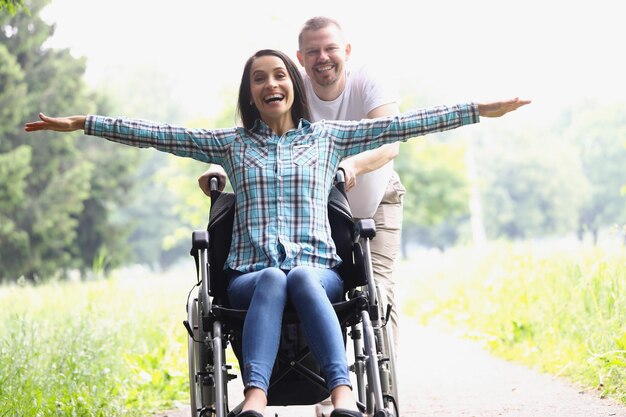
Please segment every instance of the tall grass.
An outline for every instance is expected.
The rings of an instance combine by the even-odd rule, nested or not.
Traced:
[[[412,297],[405,305],[408,314],[413,314],[424,324],[439,325],[479,341],[497,354],[549,373],[566,376],[588,388],[597,388],[604,394],[626,402],[626,251],[623,247],[599,249],[580,246],[548,249],[542,245],[520,244],[496,244],[481,252],[468,249],[456,249],[437,257],[437,262],[404,265],[405,272],[422,271],[416,281]]]
[[[0,286],[0,417],[67,416],[145,417],[155,411],[168,409],[188,400],[186,333],[181,323],[184,318],[187,294],[195,282],[195,272],[190,261],[188,270],[159,276],[133,271],[102,280],[79,283],[54,283],[38,286]],[[569,377],[587,387],[595,388],[626,403],[626,250],[587,248],[541,250],[539,245],[496,244],[481,252],[460,248],[441,254],[429,253],[398,265],[397,277],[413,282],[411,291],[404,291],[404,316],[414,316],[423,323],[442,326],[479,341],[501,356],[525,363],[540,370]]]
[[[168,275],[157,277],[135,273],[130,277],[121,276],[84,283],[55,283],[39,286],[0,286],[0,416],[107,416],[145,416],[154,411],[172,407],[176,401],[188,399],[186,333],[181,323],[184,318],[187,293],[194,284],[193,272],[184,276]]]

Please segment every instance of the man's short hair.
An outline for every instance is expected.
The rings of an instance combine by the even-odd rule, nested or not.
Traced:
[[[338,21],[332,18],[327,17],[323,16],[317,16],[309,19],[303,25],[298,37],[298,45],[301,50],[303,35],[304,31],[313,31],[317,30],[333,25],[337,27],[340,31],[344,31]]]

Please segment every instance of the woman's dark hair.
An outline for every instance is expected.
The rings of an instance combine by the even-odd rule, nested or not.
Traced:
[[[275,56],[282,60],[292,81],[294,93],[294,99],[291,111],[291,115],[295,124],[302,118],[310,121],[310,115],[303,80],[296,64],[285,54],[277,50],[267,49],[263,49],[258,51],[249,58],[245,65],[242,77],[239,91],[238,106],[237,110],[241,118],[243,125],[247,130],[253,127],[256,120],[261,118],[258,110],[254,104],[249,104],[252,102],[251,91],[250,75],[252,64],[255,59],[265,56]]]

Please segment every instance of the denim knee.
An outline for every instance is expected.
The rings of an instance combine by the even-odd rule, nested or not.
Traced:
[[[274,300],[278,298],[287,300],[287,281],[285,272],[277,268],[266,268],[260,271],[256,283],[255,293],[258,289],[258,293]]]
[[[303,301],[322,296],[326,296],[332,303],[340,300],[343,293],[343,284],[335,270],[302,266],[299,266],[289,271],[287,278],[287,287],[288,293],[291,298],[300,299],[297,301]]]
[[[286,302],[287,294],[287,288],[285,272],[277,268],[267,268],[262,270],[248,273],[232,272],[229,284],[227,289],[230,302],[234,308],[248,309],[254,295],[256,299],[266,301],[270,296],[275,303],[282,303]],[[257,288],[260,289],[257,293]]]

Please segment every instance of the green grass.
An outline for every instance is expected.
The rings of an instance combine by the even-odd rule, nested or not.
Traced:
[[[468,249],[456,249],[439,256],[429,256],[430,263],[415,260],[399,266],[408,274],[416,275],[414,271],[421,271],[410,297],[405,304],[405,313],[413,315],[423,324],[435,325],[476,340],[498,355],[552,374],[565,376],[589,389],[599,389],[601,393],[626,403],[626,249],[620,247],[607,249],[576,247],[549,249],[537,244],[495,244],[481,252]]]
[[[172,407],[179,401],[188,399],[186,333],[181,321],[185,319],[185,301],[195,279],[193,272],[184,276],[143,276],[121,277],[82,283],[57,283],[38,286],[0,286],[0,412],[0,416],[23,417],[46,416],[145,416],[152,412]]]
[[[188,292],[195,282],[195,272],[191,261],[187,271],[160,275],[132,273],[84,283],[54,283],[37,286],[0,286],[0,417],[77,416],[114,416],[146,417],[157,411],[172,408],[188,401],[186,333],[181,323],[185,318],[185,304]],[[626,402],[626,251],[622,248],[607,250],[585,248],[542,250],[540,245],[496,244],[481,252],[460,248],[438,255],[432,253],[399,264],[397,275],[411,282],[411,291],[404,291],[404,313],[423,323],[442,327],[479,341],[497,354],[547,372],[565,376],[590,388],[599,388],[605,394]]]

